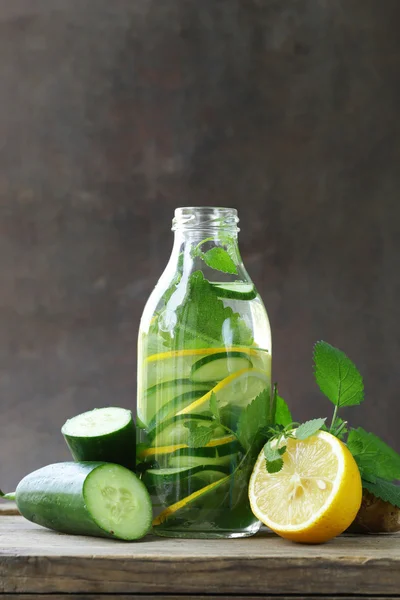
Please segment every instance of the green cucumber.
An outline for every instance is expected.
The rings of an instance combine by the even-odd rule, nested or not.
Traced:
[[[148,429],[151,430],[159,423],[174,416],[181,410],[182,410],[206,394],[208,390],[201,389],[196,391],[189,391],[175,397],[160,408],[152,420],[149,422]]]
[[[257,297],[257,292],[253,284],[246,284],[239,282],[233,282],[229,283],[216,283],[212,284],[213,288],[216,292],[219,297],[222,298],[240,300],[251,300]]]
[[[238,371],[246,368],[250,368],[253,366],[248,353],[236,351],[220,352],[205,356],[201,358],[193,364],[190,376],[192,381],[197,383],[219,381]]]
[[[225,467],[216,465],[199,465],[195,467],[176,467],[160,469],[150,469],[146,471],[143,477],[143,481],[149,489],[159,486],[174,484],[178,484],[187,478],[196,476],[202,479],[201,475],[207,473],[206,478],[211,482],[220,478],[225,474],[229,474],[229,470]]]
[[[95,461],[116,463],[135,471],[136,463],[136,430],[131,411],[122,408],[108,407],[93,410],[83,413],[66,421],[61,430],[73,457],[77,461]]]
[[[219,446],[196,448],[183,448],[176,450],[168,456],[168,467],[184,467],[211,466],[227,466],[235,464],[237,454],[241,448],[239,442],[233,441]]]
[[[205,393],[211,388],[201,383],[202,384],[195,383],[189,379],[172,379],[174,380],[164,381],[153,385],[147,389],[144,395],[143,402],[145,409],[146,423],[153,419],[158,410],[163,406],[167,404],[175,398],[185,393],[191,392],[202,391]]]
[[[143,483],[129,470],[119,465],[99,462],[66,462],[46,466],[26,476],[18,485],[15,493],[3,495],[5,499],[15,500],[20,513],[27,519],[44,527],[68,534],[72,534],[105,537],[126,540],[134,540],[143,537],[151,528],[152,508],[149,495]]]
[[[180,444],[187,444],[189,437],[189,430],[187,426],[189,422],[204,426],[210,426],[213,422],[213,418],[205,415],[190,414],[188,415],[180,415],[163,422],[148,433],[148,441],[152,447],[173,445]],[[225,432],[224,428],[218,426],[214,432],[216,438],[224,436]]]

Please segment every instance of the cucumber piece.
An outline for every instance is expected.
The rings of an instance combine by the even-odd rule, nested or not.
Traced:
[[[179,411],[178,414],[182,414],[197,413],[209,410],[211,394],[215,393],[220,409],[229,404],[234,404],[243,408],[254,398],[267,387],[270,387],[270,378],[264,371],[253,368],[248,369],[246,368],[232,374],[221,381],[216,385],[206,394]]]
[[[149,495],[143,483],[129,470],[119,465],[99,462],[89,462],[81,463],[68,462],[49,465],[29,474],[18,484],[15,494],[5,495],[6,499],[15,499],[18,509],[25,518],[44,527],[68,534],[73,534],[104,537],[126,540],[134,540],[142,537],[150,530],[152,515],[152,507]]]
[[[135,471],[136,463],[136,430],[131,411],[122,408],[112,407],[91,410],[81,414],[66,421],[61,431],[75,461],[95,461],[116,463]]]
[[[211,466],[228,466],[234,464],[237,460],[237,454],[241,449],[240,444],[236,440],[219,446],[196,448],[183,448],[175,450],[168,458],[168,467],[194,467],[207,465]]]
[[[188,440],[189,430],[186,425],[190,422],[194,422],[204,426],[210,425],[213,421],[212,417],[204,415],[190,414],[192,415],[180,415],[169,419],[161,423],[148,432],[148,441],[151,446],[163,446],[177,444],[186,444]],[[223,436],[223,429],[221,434]]]
[[[148,447],[143,449],[139,457],[145,460],[149,459],[151,460],[162,461],[164,457],[180,450],[194,450],[185,444],[175,444],[173,445],[166,446]],[[222,437],[211,439],[209,443],[195,451],[204,450],[224,449],[224,448],[233,442],[236,443],[234,435],[226,435]],[[211,452],[210,456],[214,456],[215,452]]]
[[[165,420],[175,416],[180,410],[184,410],[185,408],[201,398],[207,393],[209,388],[205,391],[204,389],[195,391],[190,391],[173,398],[171,401],[161,407],[156,414],[153,419],[149,422],[148,429],[151,430],[158,424]]]
[[[205,480],[209,479],[211,484],[211,482],[220,478],[225,474],[229,474],[229,470],[225,467],[216,465],[199,465],[195,467],[176,467],[160,469],[151,469],[147,470],[143,477],[143,481],[149,489],[157,486],[161,486],[171,484],[176,484],[189,477],[200,476],[205,474]]]
[[[220,352],[203,357],[194,363],[191,370],[191,380],[198,383],[203,382],[211,382],[219,381],[240,370],[253,367],[253,366],[248,354],[241,352],[235,351],[233,352]]]
[[[154,418],[157,412],[163,406],[167,404],[177,397],[190,392],[203,391],[204,394],[211,388],[203,384],[195,383],[189,379],[174,379],[167,381],[163,381],[148,388],[144,394],[142,403],[144,410],[144,417],[146,424]]]
[[[225,484],[229,484],[231,477],[232,476],[228,475],[201,488],[202,489],[197,490],[179,501],[172,504],[162,511],[153,521],[153,525],[155,528],[155,533],[157,533],[157,526],[162,524],[169,518],[176,515],[177,512],[189,506],[196,501],[199,500],[201,504],[200,505],[204,507],[205,505],[204,501],[206,497],[211,499],[211,503],[215,505],[215,493],[217,489],[222,487],[224,489]]]
[[[246,284],[239,282],[217,283],[212,284],[213,288],[216,292],[219,297],[223,298],[239,300],[251,300],[257,297],[257,292],[253,284]]]

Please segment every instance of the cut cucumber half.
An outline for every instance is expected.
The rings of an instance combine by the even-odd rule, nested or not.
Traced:
[[[246,284],[239,282],[233,282],[229,283],[216,283],[212,284],[214,289],[217,293],[220,298],[223,298],[239,300],[251,300],[257,297],[257,292],[253,284]]]
[[[131,411],[126,409],[115,407],[107,407],[88,411],[66,421],[61,431],[75,461],[97,461],[115,463],[134,470],[136,465],[136,430]]]
[[[212,393],[215,393],[219,407],[221,408],[229,404],[233,404],[244,408],[249,402],[270,385],[270,379],[266,373],[258,369],[250,368],[245,368],[227,377],[221,381],[209,392],[196,400],[178,412],[179,415],[209,410],[209,403]]]
[[[69,462],[49,465],[34,472],[24,478],[16,488],[15,499],[19,510],[26,519],[45,527],[64,533],[115,538],[125,540],[133,540],[141,538],[150,530],[152,515],[152,507],[149,495],[144,484],[129,470],[119,465],[107,463],[93,462],[76,463]]]
[[[206,382],[219,381],[240,370],[253,367],[248,354],[236,351],[234,352],[222,352],[209,355],[203,357],[194,363],[192,367],[190,376],[191,380],[197,383]]]

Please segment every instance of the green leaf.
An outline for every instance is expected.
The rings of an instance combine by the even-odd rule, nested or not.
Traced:
[[[362,483],[363,487],[371,493],[378,498],[382,499],[383,501],[388,502],[394,506],[400,508],[400,486],[394,483],[386,481],[383,479],[378,479],[378,477],[374,483],[368,481],[363,478]]]
[[[210,400],[209,404],[210,406],[210,410],[212,414],[216,420],[220,421],[220,417],[219,406],[218,406],[216,394],[213,392],[211,392]]]
[[[281,396],[277,395],[276,397],[275,424],[285,426],[292,423],[292,417],[291,412],[286,402]]]
[[[227,251],[220,247],[214,247],[202,254],[202,258],[207,265],[213,269],[221,271],[225,273],[233,274],[237,274],[237,269],[231,257]]]
[[[273,474],[281,471],[283,467],[283,462],[282,458],[279,458],[273,461],[266,461],[266,468],[268,472],[268,473]]]
[[[239,314],[234,312],[231,307],[225,306],[223,301],[219,299],[213,287],[204,277],[201,271],[195,271],[188,279],[183,300],[177,307],[173,307],[168,304],[168,319],[163,321],[161,314],[157,319],[159,335],[164,339],[169,348],[187,348],[210,347],[217,347],[223,345],[251,345],[253,341],[251,330],[247,326]],[[182,286],[182,280],[178,286]]]
[[[396,479],[400,479],[400,455],[377,436],[367,432],[361,428],[350,430],[347,442],[348,447],[363,474],[369,474],[390,481]]]
[[[280,452],[280,449],[278,448],[276,442],[273,446],[272,441],[270,441],[265,444],[264,449],[264,455],[267,461],[269,462],[273,462],[281,457],[284,452]]]
[[[194,448],[199,448],[205,446],[209,443],[213,436],[214,430],[213,426],[206,427],[202,426],[198,426],[197,423],[192,423],[188,422],[184,424],[190,431],[187,443],[188,446]]]
[[[320,341],[315,344],[314,349],[314,368],[316,381],[320,389],[328,398],[332,402],[339,407],[357,405],[361,403],[364,399],[364,389],[363,380],[361,375],[354,364],[343,352],[327,343]]]
[[[239,418],[237,430],[237,437],[242,446],[247,450],[251,445],[257,433],[260,429],[270,425],[268,416],[270,399],[270,392],[269,388],[266,388],[249,404],[242,411]]]
[[[310,420],[302,424],[296,429],[295,434],[296,439],[300,440],[304,440],[312,436],[318,432],[325,423],[326,418],[319,418]]]

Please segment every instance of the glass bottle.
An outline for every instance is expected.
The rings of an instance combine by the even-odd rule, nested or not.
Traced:
[[[263,444],[262,427],[271,423],[271,332],[266,310],[242,262],[237,244],[238,224],[237,210],[230,208],[188,207],[176,209],[173,227],[175,238],[171,256],[166,268],[145,306],[140,325],[138,344],[138,381],[137,410],[139,471],[151,494],[155,511],[153,525],[155,534],[171,537],[243,537],[257,533],[260,524],[251,512],[247,492],[248,482],[256,458]]]

